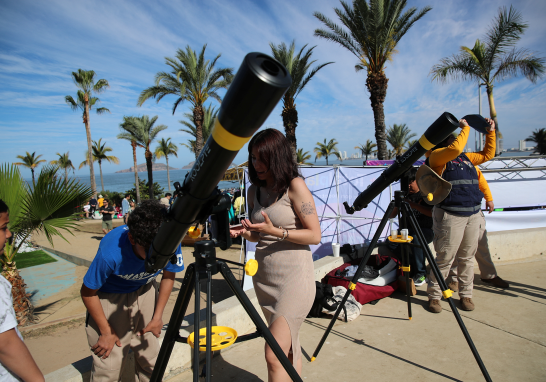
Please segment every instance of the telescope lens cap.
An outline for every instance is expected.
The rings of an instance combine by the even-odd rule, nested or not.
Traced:
[[[486,121],[484,117],[478,114],[472,114],[462,117],[466,120],[470,127],[483,134],[487,134],[488,133],[487,129],[489,126],[488,122]]]

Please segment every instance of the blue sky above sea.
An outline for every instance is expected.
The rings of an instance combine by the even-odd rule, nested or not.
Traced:
[[[245,54],[254,50],[270,54],[269,43],[291,42],[295,38],[298,49],[305,44],[316,46],[313,57],[319,63],[335,61],[320,71],[296,100],[299,117],[297,133],[298,146],[312,153],[317,141],[334,138],[339,142],[338,148],[350,155],[355,152],[354,146],[374,138],[374,122],[368,94],[365,87],[365,73],[353,70],[357,59],[340,46],[313,36],[314,29],[324,27],[313,15],[316,10],[337,21],[333,8],[341,6],[338,1],[164,1],[96,1],[92,2],[5,0],[0,3],[0,163],[15,162],[17,155],[35,151],[48,161],[56,159],[56,154],[68,151],[77,168],[87,148],[85,130],[79,111],[74,112],[64,103],[64,96],[77,94],[70,74],[79,68],[96,70],[97,78],[107,79],[111,85],[100,97],[102,106],[111,109],[111,114],[91,115],[92,139],[106,141],[120,161],[119,165],[103,164],[104,174],[132,167],[132,151],[128,142],[115,139],[124,115],[159,115],[158,123],[170,126],[159,137],[171,137],[174,143],[188,142],[189,135],[178,130],[184,126],[178,122],[189,109],[189,103],[181,104],[173,117],[172,108],[175,97],[166,97],[158,103],[150,99],[141,107],[136,106],[137,97],[143,89],[152,85],[157,72],[167,70],[164,59],[187,45],[198,51],[207,43],[207,59],[222,53],[217,66],[238,68]],[[460,45],[473,46],[476,39],[482,37],[496,14],[499,6],[513,4],[522,14],[529,27],[518,45],[546,56],[546,23],[546,1],[422,1],[408,1],[408,5],[420,8],[429,4],[434,8],[404,36],[397,48],[398,52],[385,68],[389,83],[385,105],[386,125],[405,123],[419,136],[445,110],[458,117],[479,111],[477,84],[470,82],[433,83],[428,75],[432,66],[442,58],[458,52]],[[518,147],[518,141],[529,136],[532,131],[546,126],[546,79],[533,84],[522,76],[496,84],[495,101],[505,148]],[[180,168],[195,159],[186,147],[179,147],[179,156],[168,161],[170,166]],[[283,130],[280,104],[263,125]],[[248,159],[245,146],[235,159],[236,164]],[[487,96],[482,91],[482,114],[488,115]],[[144,162],[144,150],[137,151],[139,165]],[[88,169],[75,170],[78,175],[88,174]],[[22,168],[23,176],[30,177],[30,170]],[[473,136],[467,146],[473,147]]]

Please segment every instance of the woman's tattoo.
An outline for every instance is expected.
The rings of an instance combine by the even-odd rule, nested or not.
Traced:
[[[304,216],[308,215],[312,215],[315,213],[315,209],[313,207],[311,202],[305,203],[306,202],[302,202],[301,213]]]

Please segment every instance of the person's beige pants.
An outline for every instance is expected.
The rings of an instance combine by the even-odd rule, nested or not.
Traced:
[[[459,296],[471,298],[472,294],[474,273],[473,266],[474,256],[477,249],[480,230],[485,229],[485,221],[481,211],[471,216],[460,216],[449,213],[437,206],[433,208],[433,222],[434,238],[433,242],[436,253],[436,262],[443,278],[446,278],[454,260],[457,259],[458,265]],[[435,299],[440,300],[442,297],[441,290],[435,277],[431,271],[429,278],[429,282],[427,292],[430,299]]]
[[[118,336],[122,345],[120,348],[116,344],[108,358],[103,359],[93,354],[93,365],[91,375],[91,382],[120,381],[124,363],[131,348],[135,354],[135,381],[149,382],[159,351],[158,339],[150,331],[142,336],[137,336],[138,331],[143,330],[153,317],[157,295],[157,287],[155,281],[140,287],[137,291],[125,294],[109,293],[98,292],[103,310],[110,325]],[[86,330],[89,346],[94,346],[98,341],[100,332],[92,317],[88,315],[88,321],[86,325]]]
[[[496,269],[491,257],[491,255],[488,244],[487,231],[484,226],[484,229],[480,231],[478,242],[478,246],[475,257],[479,267],[481,279],[494,279],[497,275]],[[448,280],[447,282],[457,281],[457,270],[458,264],[456,259],[455,259],[449,273]]]

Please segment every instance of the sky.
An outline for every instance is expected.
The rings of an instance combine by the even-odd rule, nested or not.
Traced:
[[[155,1],[127,0],[86,2],[61,0],[38,1],[20,0],[2,0],[0,5],[0,164],[19,161],[16,156],[34,152],[49,162],[68,150],[79,175],[88,174],[89,168],[77,169],[87,148],[85,129],[80,111],[73,111],[65,102],[65,95],[76,96],[77,89],[70,74],[78,69],[95,70],[97,79],[106,79],[111,86],[99,95],[101,107],[107,107],[111,113],[90,115],[92,140],[103,139],[120,161],[119,165],[103,163],[103,173],[111,173],[133,166],[132,151],[129,142],[116,139],[123,116],[140,115],[159,116],[157,124],[166,124],[168,129],[160,133],[158,138],[170,138],[176,144],[188,142],[189,134],[179,131],[183,126],[179,122],[190,109],[190,103],[182,103],[172,115],[175,96],[167,96],[158,103],[152,99],[137,108],[137,99],[142,90],[153,85],[155,73],[169,69],[164,57],[174,57],[177,50],[188,46],[199,52],[206,43],[206,59],[212,59],[221,53],[216,67],[231,67],[236,71],[247,53],[256,51],[271,54],[269,43],[296,42],[296,48],[316,46],[312,56],[316,63],[335,62],[320,70],[296,99],[299,121],[296,133],[298,147],[313,154],[317,141],[336,139],[340,150],[350,155],[357,151],[353,148],[369,139],[374,140],[374,120],[367,90],[365,71],[355,72],[356,57],[340,46],[314,36],[314,31],[324,25],[312,15],[318,11],[339,24],[334,8],[341,6],[338,0],[285,0],[265,1],[229,0]],[[392,61],[387,63],[385,72],[389,80],[384,106],[386,126],[404,123],[418,136],[446,110],[459,117],[478,112],[478,83],[453,81],[443,84],[431,81],[430,69],[443,58],[459,52],[461,46],[472,47],[477,39],[483,36],[497,14],[500,6],[513,4],[529,25],[518,45],[546,58],[546,1],[540,0],[504,1],[456,1],[408,0],[408,7],[432,6],[432,10],[416,23],[401,40]],[[495,103],[505,148],[519,147],[519,140],[527,138],[534,130],[545,127],[546,111],[546,78],[533,83],[521,76],[497,83],[494,89]],[[179,145],[178,158],[170,158],[169,166],[179,168],[194,160],[193,153]],[[262,126],[283,130],[280,103]],[[246,161],[248,153],[246,145],[235,158],[235,164]],[[482,115],[489,116],[487,97],[482,87]],[[138,164],[145,162],[143,149],[137,149]],[[29,178],[31,170],[21,167],[23,176]],[[473,135],[467,146],[474,146]],[[219,107],[218,101],[211,100],[212,105]]]

